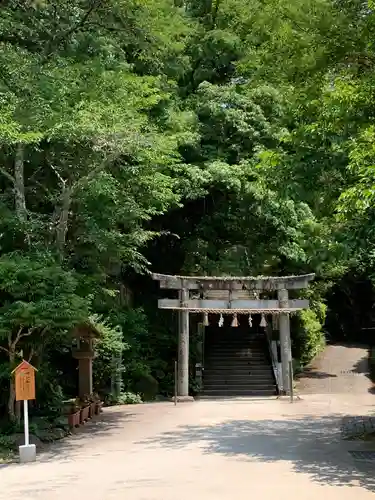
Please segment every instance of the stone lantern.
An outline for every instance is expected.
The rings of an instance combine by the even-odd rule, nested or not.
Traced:
[[[76,326],[73,332],[73,335],[76,341],[72,351],[73,358],[78,360],[79,379],[78,386],[79,397],[83,398],[93,393],[93,371],[92,373],[93,360],[95,357],[94,342],[100,333],[90,324],[81,324]]]

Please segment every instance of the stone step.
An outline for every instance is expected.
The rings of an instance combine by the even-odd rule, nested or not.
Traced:
[[[203,392],[207,394],[207,393],[216,392],[226,393],[228,391],[239,393],[250,391],[255,391],[259,392],[261,391],[267,393],[275,393],[276,389],[274,385],[253,385],[233,386],[224,384],[224,385],[214,387],[210,386],[203,385]]]
[[[255,342],[240,342],[236,343],[233,342],[229,343],[216,343],[209,348],[213,349],[227,349],[246,348],[263,349],[263,343]]]
[[[250,375],[257,376],[262,376],[269,374],[273,374],[272,368],[267,365],[262,367],[256,366],[258,367],[253,367],[249,366],[248,368],[244,369],[220,369],[210,368],[212,369],[206,368],[203,372],[205,377],[210,376],[220,376],[227,377],[234,376],[232,377],[252,376]]]
[[[258,354],[247,354],[243,353],[245,354],[239,354],[236,356],[235,354],[231,354],[226,356],[225,354],[214,354],[208,357],[208,359],[219,360],[228,359],[236,361],[236,360],[247,359],[256,359],[258,360],[263,359],[264,361],[268,361],[265,355],[260,353]]]
[[[212,355],[210,356],[206,356],[206,362],[212,360],[219,360],[224,358],[225,359],[227,358],[231,360],[237,361],[253,359],[256,360],[260,360],[264,359],[268,364],[268,358],[264,355],[235,355],[227,355],[229,356],[221,355]]]
[[[260,338],[242,337],[243,338],[237,337],[228,337],[226,338],[218,338],[213,341],[213,345],[230,344],[260,344],[264,342],[265,340],[264,338]]]
[[[255,366],[250,366],[245,369],[236,369],[236,367],[224,367],[221,369],[210,368],[206,368],[202,371],[205,377],[216,376],[221,376],[224,378],[229,376],[240,377],[247,377],[252,375],[255,376],[264,376],[269,374],[273,374],[272,368],[268,366],[261,366],[263,367]]]
[[[237,383],[242,384],[243,382],[250,383],[254,382],[256,383],[260,382],[265,383],[270,383],[275,384],[274,377],[269,375],[256,377],[251,377],[249,374],[245,377],[239,377],[227,378],[223,375],[221,378],[217,377],[209,378],[211,377],[204,377],[202,382],[212,384],[216,383],[220,384],[224,382],[227,383]]]
[[[263,349],[263,344],[257,343],[241,343],[235,344],[230,343],[226,344],[216,344],[208,347],[212,350],[217,349],[237,349],[242,348],[259,349]]]
[[[216,365],[217,367],[221,367],[223,363],[234,366],[238,365],[240,367],[248,365],[253,363],[257,365],[262,364],[269,366],[269,361],[264,358],[249,357],[227,358],[211,358],[207,359],[205,366],[211,366]]]
[[[273,373],[271,367],[267,366],[261,366],[263,367],[255,366],[249,367],[243,369],[234,367],[222,367],[221,369],[215,368],[204,368],[204,376],[217,375],[230,376],[228,375],[239,376],[244,376],[253,374],[255,376],[264,374]]]
[[[226,373],[228,374],[220,373],[205,373],[203,377],[204,382],[212,382],[224,380],[232,382],[240,382],[243,380],[263,380],[267,381],[269,380],[273,382],[273,375],[271,372],[255,373],[251,373],[240,374]]]
[[[265,342],[265,338],[253,338],[245,337],[241,338],[237,337],[228,337],[226,338],[217,338],[213,340],[212,345],[220,345],[241,344],[245,345],[250,344],[261,344]]]
[[[234,389],[238,387],[238,389],[247,389],[245,388],[253,389],[251,388],[258,389],[269,389],[275,387],[273,380],[248,380],[236,381],[228,382],[227,380],[223,380],[219,382],[211,382],[204,380],[203,385],[204,389],[220,389],[224,388],[230,389]]]
[[[242,390],[236,389],[212,389],[203,391],[203,396],[214,396],[218,397],[225,396],[271,396],[276,395],[276,387],[271,389],[264,390],[260,389],[240,389]]]
[[[263,360],[256,360],[242,359],[233,361],[224,359],[218,362],[214,362],[210,361],[205,365],[205,370],[214,369],[224,369],[222,368],[234,369],[238,368],[241,369],[245,369],[251,366],[253,367],[262,368],[270,367],[270,365],[267,361]]]
[[[272,367],[268,357],[267,346],[263,335],[259,336],[241,336],[238,332],[234,337],[218,338],[216,342],[207,349],[205,355],[205,364],[203,374],[203,397],[225,397],[248,396],[274,396],[277,392]]]
[[[208,357],[215,355],[231,355],[233,356],[247,354],[256,355],[260,355],[264,356],[265,354],[264,350],[262,349],[258,349],[243,348],[239,349],[233,349],[221,350],[217,349],[209,351],[207,354]]]

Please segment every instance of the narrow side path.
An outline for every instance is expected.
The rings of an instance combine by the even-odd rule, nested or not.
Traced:
[[[301,394],[344,394],[367,395],[371,390],[373,385],[368,376],[368,347],[355,344],[343,343],[342,344],[328,345],[324,351],[320,353],[298,378],[297,390]]]

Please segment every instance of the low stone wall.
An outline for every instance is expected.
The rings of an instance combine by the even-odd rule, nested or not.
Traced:
[[[341,434],[343,439],[353,439],[360,438],[367,434],[375,434],[375,416],[350,416],[342,418],[341,430]]]

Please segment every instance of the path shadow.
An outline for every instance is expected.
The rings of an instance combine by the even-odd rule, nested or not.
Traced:
[[[229,402],[239,404],[243,403],[247,404],[250,402],[264,402],[268,400],[276,400],[278,395],[266,396],[262,397],[250,396],[219,396],[221,395],[215,396],[206,396],[198,394],[195,398],[195,401],[208,402],[223,403],[227,403]]]
[[[103,413],[88,422],[84,425],[74,430],[71,435],[61,440],[45,445],[38,456],[38,462],[48,462],[52,459],[57,459],[61,461],[73,461],[78,454],[82,455],[82,448],[87,442],[87,436],[92,436],[93,439],[98,440],[102,438],[107,438],[115,430],[124,426],[130,421],[134,420],[138,415],[130,411],[119,410],[115,411],[106,409]]]
[[[316,370],[312,367],[306,367],[300,374],[296,375],[296,377],[295,378],[299,380],[304,378],[317,379],[335,378],[338,375],[324,372]]]
[[[183,426],[172,432],[166,432],[154,438],[139,442],[151,447],[181,449],[196,442],[204,454],[219,454],[247,461],[272,462],[287,461],[292,463],[295,472],[309,475],[312,481],[322,484],[326,484],[338,486],[354,486],[353,482],[357,481],[362,487],[375,492],[375,464],[371,464],[370,470],[366,469],[369,465],[355,464],[348,451],[348,445],[341,440],[338,428],[342,417],[337,415],[332,417],[304,418],[299,419],[254,421],[248,420],[231,420],[211,426]]]
[[[368,356],[366,355],[361,359],[353,366],[352,370],[354,373],[363,374],[370,378],[369,367]]]

